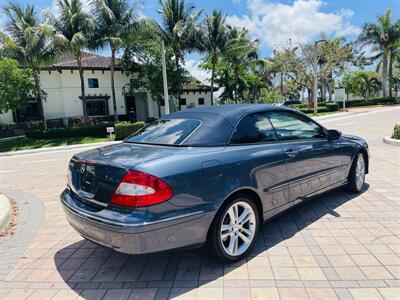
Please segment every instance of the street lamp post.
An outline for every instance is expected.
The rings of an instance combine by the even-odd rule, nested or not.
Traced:
[[[322,42],[327,42],[325,41],[327,40],[323,39],[315,42],[315,47],[316,52],[315,59],[312,64],[313,78],[313,85],[312,98],[314,109],[314,114],[317,114],[318,112],[318,99],[317,95],[318,91],[318,64],[320,56],[317,48],[318,44]]]
[[[162,66],[163,84],[164,96],[164,100],[165,114],[169,114],[170,113],[169,106],[169,100],[168,89],[167,76],[166,67],[164,43],[163,39],[161,39],[161,50]]]

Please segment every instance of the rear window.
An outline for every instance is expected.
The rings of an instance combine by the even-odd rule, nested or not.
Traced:
[[[173,119],[169,120],[159,120],[145,127],[125,140],[129,142],[150,144],[173,145],[179,145],[195,131],[201,124],[200,120],[188,119]]]

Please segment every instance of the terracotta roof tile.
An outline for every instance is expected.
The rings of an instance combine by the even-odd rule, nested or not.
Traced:
[[[110,69],[111,61],[110,57],[103,56],[96,54],[87,52],[83,52],[82,57],[82,65],[84,69],[99,69],[103,70],[106,69]],[[53,64],[45,69],[77,69],[78,67],[77,62],[74,55],[69,52],[65,52],[67,53],[62,54],[56,63]],[[116,59],[116,65],[118,65],[119,61],[120,60]],[[120,69],[117,66],[116,69]]]

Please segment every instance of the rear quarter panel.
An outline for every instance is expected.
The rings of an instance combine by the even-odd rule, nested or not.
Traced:
[[[257,193],[262,200],[264,191],[268,184],[272,186],[275,182],[259,183],[260,163],[267,164],[266,158],[266,152],[273,154],[275,152],[281,153],[282,149],[280,144],[271,145],[266,151],[265,146],[241,146],[211,147],[205,148],[194,147],[183,153],[166,158],[158,159],[135,166],[135,169],[152,174],[166,181],[174,189],[174,197],[168,201],[169,205],[182,212],[197,210],[202,210],[215,214],[218,209],[222,204],[231,194],[240,189],[250,189]],[[284,179],[286,174],[281,174]],[[275,157],[271,155],[271,161]]]

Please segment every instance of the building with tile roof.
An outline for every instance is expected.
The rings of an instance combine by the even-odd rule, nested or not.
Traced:
[[[111,96],[111,74],[110,70],[111,58],[93,53],[84,52],[82,60],[85,82],[85,101],[81,100],[80,80],[76,58],[70,53],[65,53],[61,55],[57,62],[42,69],[40,73],[41,86],[46,98],[44,102],[44,110],[46,119],[64,119],[74,117],[79,117],[83,115],[83,105],[85,105],[89,116],[113,116],[113,108]],[[125,116],[133,109],[136,113],[137,119],[142,120],[157,117],[164,113],[165,103],[164,99],[153,99],[148,91],[140,89],[132,93],[126,93],[125,88],[133,78],[119,67],[117,58],[115,70],[115,85],[117,108],[118,115]],[[211,105],[211,98],[210,87],[191,77],[182,86],[180,103],[182,110],[200,105]],[[19,114],[20,119],[26,121],[40,119],[39,105],[33,98],[26,112]],[[9,112],[0,115],[0,123],[10,123],[15,121],[15,113]],[[171,97],[169,105],[171,112],[178,110],[178,103]]]

